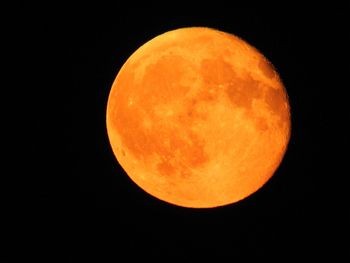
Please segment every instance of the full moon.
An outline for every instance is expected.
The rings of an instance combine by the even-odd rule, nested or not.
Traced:
[[[106,121],[108,135],[113,152],[118,162],[131,179],[146,192],[161,200],[179,206],[195,208],[208,208],[226,205],[242,200],[258,190],[271,178],[280,164],[287,148],[291,133],[290,108],[286,90],[278,74],[272,64],[255,48],[237,36],[210,28],[192,27],[173,30],[162,34],[150,40],[135,51],[128,59],[118,73],[110,91],[107,106]]]

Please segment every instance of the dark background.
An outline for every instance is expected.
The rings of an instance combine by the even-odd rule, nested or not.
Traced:
[[[165,2],[161,5],[98,7],[93,5],[74,7],[17,5],[19,21],[11,32],[16,43],[14,55],[18,55],[21,72],[23,103],[21,133],[26,135],[22,146],[16,151],[18,158],[12,170],[16,181],[15,188],[4,200],[14,217],[10,221],[10,231],[19,230],[7,242],[14,250],[8,255],[9,262],[20,255],[49,260],[60,258],[75,262],[83,259],[125,261],[141,257],[146,260],[194,262],[198,259],[207,259],[219,262],[232,262],[240,257],[251,258],[303,259],[308,258],[341,257],[348,252],[349,206],[346,202],[347,192],[342,190],[349,172],[345,169],[349,145],[348,132],[349,112],[347,103],[349,67],[348,22],[349,6],[253,6],[244,8],[216,3],[192,7]],[[239,36],[260,50],[274,65],[280,74],[289,95],[292,113],[292,135],[285,158],[274,176],[261,190],[241,202],[216,209],[191,209],[174,206],[158,200],[147,194],[132,182],[118,164],[111,150],[106,132],[105,117],[107,98],[116,74],[127,58],[142,44],[163,32],[185,26],[203,26],[216,28]],[[15,176],[20,173],[26,176],[21,180]]]

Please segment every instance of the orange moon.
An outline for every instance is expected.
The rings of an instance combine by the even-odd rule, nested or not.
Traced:
[[[145,191],[157,198],[175,205],[194,208],[208,208],[226,205],[242,200],[262,187],[272,176],[280,164],[287,148],[291,131],[290,108],[287,93],[278,74],[270,62],[255,48],[236,36],[210,28],[192,27],[173,30],[155,37],[136,50],[128,59],[120,70],[113,84],[108,98],[106,118],[107,130],[112,149],[119,163],[131,179]]]

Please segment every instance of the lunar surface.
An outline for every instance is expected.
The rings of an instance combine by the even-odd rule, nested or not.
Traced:
[[[289,104],[287,94],[282,82],[272,64],[256,49],[241,39],[231,34],[208,28],[181,28],[160,35],[147,42],[133,53],[120,70],[114,82],[109,95],[106,118],[108,135],[112,149],[119,163],[131,179],[141,188],[158,199],[180,206],[196,208],[205,208],[221,206],[236,202],[252,194],[264,185],[274,173],[283,158],[289,141],[291,128]]]

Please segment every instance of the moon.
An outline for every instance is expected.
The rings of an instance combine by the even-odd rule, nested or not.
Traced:
[[[194,208],[209,208],[227,205],[240,201],[260,189],[273,175],[283,159],[290,138],[291,128],[290,106],[286,90],[278,74],[272,64],[255,48],[237,36],[214,29],[201,27],[190,27],[169,31],[150,40],[135,51],[127,60],[118,73],[110,91],[107,106],[106,119],[107,131],[113,153],[121,166],[132,180],[146,192],[159,199],[178,206]]]

